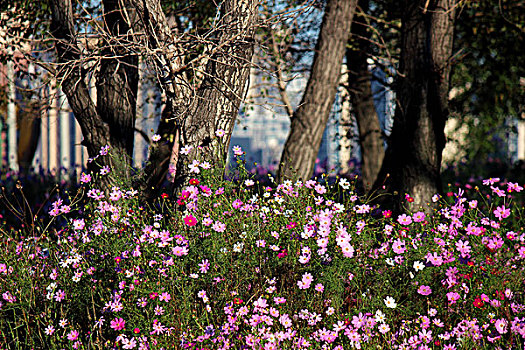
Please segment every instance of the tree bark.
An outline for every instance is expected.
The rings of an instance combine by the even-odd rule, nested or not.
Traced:
[[[397,102],[393,127],[385,157],[380,173],[374,185],[374,191],[391,193],[390,202],[396,212],[402,211],[406,193],[415,200],[408,207],[412,210],[423,208],[429,211],[432,196],[442,191],[440,171],[442,152],[446,142],[444,128],[448,113],[448,93],[450,70],[450,59],[452,53],[453,31],[456,0],[422,0],[420,1],[405,1],[402,21],[401,56],[396,92]]]
[[[326,5],[325,11],[316,48],[310,76],[300,105],[296,110],[293,116],[289,135],[285,144],[278,173],[279,182],[288,179],[299,178],[305,180],[309,179],[313,174],[316,159],[322,138],[336,94],[341,72],[341,66],[345,51],[345,47],[349,37],[352,20],[358,0],[329,0]]]
[[[161,144],[152,149],[145,173],[147,177],[142,183],[141,187],[146,198],[153,197],[167,175],[170,163],[175,165],[173,170],[175,190],[181,188],[189,179],[189,165],[195,160],[202,162],[207,161],[216,166],[225,162],[231,135],[239,108],[246,92],[254,46],[254,32],[256,23],[258,0],[226,0],[221,6],[220,12],[222,16],[217,26],[219,31],[217,43],[204,69],[204,78],[196,91],[183,87],[188,85],[187,80],[181,76],[182,62],[170,66],[169,78],[162,83],[167,96],[166,107],[157,133],[163,137]],[[153,13],[155,7],[149,7],[150,17],[158,20],[157,25],[162,27],[166,25],[161,15]],[[219,139],[214,132],[220,129],[225,130],[225,136]],[[192,149],[188,155],[181,154],[180,150],[186,146]],[[168,47],[165,52],[177,50],[176,46]],[[172,81],[179,79],[180,83],[171,86]]]
[[[124,9],[120,8],[125,4],[118,0],[103,0],[104,12],[103,21],[109,36],[104,40],[101,60],[96,82],[97,96],[97,111],[102,119],[109,127],[109,139],[112,147],[117,153],[125,158],[124,163],[126,167],[131,166],[131,159],[133,154],[135,121],[136,121],[136,101],[138,85],[138,56],[129,52],[124,46],[133,43],[133,37],[129,36],[131,27],[123,16],[124,10],[129,19],[133,14],[133,10],[129,5]]]
[[[51,0],[52,17],[51,26],[51,33],[56,41],[55,46],[57,58],[57,62],[61,67],[57,73],[57,78],[61,83],[62,88],[68,99],[68,101],[80,125],[84,138],[83,142],[87,149],[90,157],[95,157],[98,153],[101,147],[107,145],[109,141],[109,127],[98,114],[95,105],[91,99],[89,93],[82,71],[80,50],[76,42],[76,32],[74,24],[73,10],[71,0]]]
[[[365,191],[370,190],[378,174],[382,164],[385,153],[381,128],[375,108],[371,85],[373,77],[368,68],[367,58],[370,47],[370,33],[367,29],[364,16],[360,13],[358,13],[355,20],[352,24],[352,36],[349,42],[349,46],[346,52],[346,58],[349,69],[348,86],[351,98],[351,102],[358,127],[360,148],[361,148],[361,178]],[[361,11],[368,11],[368,0],[360,0],[359,5]]]
[[[97,171],[101,166],[113,166],[112,158],[108,157],[98,157],[101,148],[109,145],[111,153],[131,159],[133,147],[133,135],[135,116],[138,69],[135,56],[125,51],[120,45],[123,39],[122,35],[130,28],[125,22],[118,1],[110,0],[104,1],[104,16],[105,24],[111,35],[115,35],[114,41],[106,42],[106,47],[102,52],[101,70],[97,80],[97,105],[92,101],[86,81],[86,73],[80,48],[77,44],[78,36],[74,25],[73,6],[70,0],[51,0],[51,6],[52,14],[51,33],[55,40],[55,47],[58,66],[57,77],[65,94],[82,131],[83,139],[82,143],[87,149],[89,157],[97,160],[89,163],[88,167],[93,171]],[[100,182],[101,186],[107,188],[112,184],[114,179],[105,176]],[[126,166],[118,170],[127,173],[130,168]]]
[[[224,2],[220,12],[225,14],[223,21],[224,28],[221,29],[220,44],[223,48],[211,56],[206,66],[206,76],[201,84],[196,97],[196,102],[179,130],[179,149],[186,146],[192,147],[190,154],[186,156],[179,153],[177,161],[175,183],[178,187],[185,182],[189,175],[188,165],[195,161],[208,161],[212,164],[220,166],[224,164],[226,160],[231,137],[240,105],[244,98],[247,91],[252,58],[254,50],[254,35],[258,2],[251,0],[233,0]],[[225,136],[220,138],[215,135],[215,131],[220,129],[225,130]]]

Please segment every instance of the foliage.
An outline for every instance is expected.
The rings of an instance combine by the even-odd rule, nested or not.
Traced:
[[[484,1],[466,1],[462,7],[455,29],[455,55],[451,61],[453,65],[452,86],[450,105],[455,117],[460,119],[459,125],[466,124],[469,128],[469,143],[465,144],[467,156],[471,159],[485,158],[501,149],[491,136],[506,131],[503,127],[506,120],[523,118],[525,95],[525,70],[521,63],[525,58],[522,48],[525,44],[525,10],[522,2],[482,0]]]
[[[119,184],[106,194],[97,189],[99,178],[108,174],[82,174],[82,187],[76,196],[64,194],[53,202],[47,214],[58,230],[48,230],[36,235],[20,235],[3,227],[0,260],[0,342],[9,348],[121,348],[125,349],[142,348],[222,348],[286,349],[297,348],[368,348],[403,349],[415,344],[421,349],[486,349],[523,347],[525,335],[524,277],[525,241],[523,210],[512,205],[522,188],[519,184],[492,179],[483,180],[487,195],[477,187],[457,188],[442,200],[440,209],[430,218],[419,212],[392,218],[389,212],[380,213],[355,195],[352,183],[340,178],[334,185],[312,181],[258,187],[242,165],[243,150],[233,150],[240,166],[232,170],[231,180],[222,180],[221,166],[204,163],[192,164],[193,180],[175,199],[164,194],[149,206],[139,201],[134,190]]]

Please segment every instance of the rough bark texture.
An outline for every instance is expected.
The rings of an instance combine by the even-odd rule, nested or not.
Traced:
[[[71,0],[51,0],[51,6],[52,14],[51,33],[55,39],[55,47],[59,68],[57,77],[65,94],[82,131],[83,139],[82,144],[87,147],[89,158],[96,158],[101,148],[108,145],[113,153],[122,156],[131,157],[133,148],[133,134],[135,115],[138,74],[135,56],[128,53],[119,45],[129,27],[124,20],[118,1],[112,0],[104,1],[105,24],[110,33],[115,36],[114,41],[106,42],[106,46],[102,51],[101,70],[98,75],[97,84],[97,106],[91,99],[89,90],[86,84],[86,72],[84,68],[80,49],[77,43],[77,34],[74,23],[73,8]],[[96,170],[103,165],[112,165],[110,157],[102,157],[89,164],[90,170]],[[102,182],[102,186],[109,186],[112,180],[107,177]],[[127,168],[118,170],[127,172]]]
[[[402,49],[396,93],[397,101],[393,127],[385,157],[379,176],[374,185],[375,190],[388,192],[394,195],[389,197],[395,210],[400,212],[405,201],[405,194],[409,194],[414,200],[409,209],[425,208],[429,210],[432,195],[442,192],[440,173],[442,151],[445,144],[444,126],[448,115],[447,101],[453,36],[453,30],[456,0],[438,0],[404,1],[404,15],[402,27]]]
[[[102,56],[96,82],[97,96],[97,110],[102,120],[108,124],[110,133],[109,137],[112,148],[121,155],[125,155],[126,164],[131,165],[131,158],[133,154],[134,138],[134,130],[136,118],[136,100],[138,84],[138,57],[127,50],[125,46],[133,43],[133,38],[128,36],[130,32],[130,26],[123,17],[123,11],[119,0],[103,0],[104,12],[104,24],[107,31],[111,36],[107,38],[103,44]],[[129,19],[132,9],[128,7],[125,11]]]
[[[345,47],[350,34],[350,28],[358,0],[329,0],[326,5],[325,12],[322,23],[309,79],[301,103],[293,115],[290,133],[285,144],[278,173],[279,181],[292,178],[309,179],[313,174],[316,159],[322,138],[335,97],[340,77],[342,61],[345,53]]]
[[[186,86],[187,80],[180,76],[182,62],[171,67],[168,82],[179,79],[181,82],[172,87],[163,83],[167,96],[166,107],[158,131],[163,138],[163,143],[152,150],[146,172],[147,177],[142,185],[146,199],[153,196],[168,172],[170,163],[175,164],[174,175],[175,189],[179,188],[187,181],[190,174],[188,166],[195,160],[202,162],[207,161],[213,164],[223,163],[226,159],[229,143],[240,105],[246,92],[254,45],[253,35],[256,23],[258,0],[226,0],[221,6],[220,12],[222,16],[217,26],[219,32],[217,44],[204,69],[205,76],[196,92],[189,89],[177,90],[181,85]],[[220,129],[225,130],[225,136],[219,139],[214,132]],[[181,149],[188,146],[193,150],[186,155],[180,153]],[[150,8],[150,18],[162,19],[162,17],[152,13],[154,7]],[[165,51],[177,50],[176,46],[169,48]],[[162,26],[163,21],[159,21],[156,25]]]
[[[109,127],[100,117],[97,112],[96,107],[90,97],[88,88],[85,82],[82,73],[80,50],[76,42],[76,32],[74,24],[73,10],[71,0],[51,0],[51,6],[52,12],[51,33],[56,40],[55,46],[57,57],[57,61],[61,66],[57,77],[61,83],[62,88],[68,99],[70,105],[81,128],[84,138],[83,143],[87,148],[90,157],[94,157],[99,151],[101,147],[109,143]]]
[[[249,0],[233,0],[223,2],[221,10],[225,15],[223,19],[224,26],[221,30],[220,43],[224,46],[209,59],[206,68],[206,75],[199,89],[194,103],[179,132],[179,147],[191,146],[193,149],[188,156],[178,155],[175,184],[184,183],[188,176],[188,165],[195,160],[201,161],[206,160],[213,164],[221,164],[225,162],[232,133],[240,105],[247,91],[252,58],[254,50],[254,32],[257,15],[257,1]],[[215,135],[215,131],[220,129],[226,132],[224,137],[219,138]]]
[[[372,75],[368,68],[367,55],[369,51],[370,41],[370,34],[366,27],[364,17],[358,13],[355,20],[352,25],[352,36],[350,40],[350,45],[346,52],[347,65],[349,66],[348,88],[350,92],[351,102],[358,127],[360,148],[361,148],[361,177],[365,191],[369,190],[373,184],[378,174],[382,164],[385,153],[380,123],[375,108],[371,85]],[[368,0],[359,0],[359,7],[365,12],[368,8]]]

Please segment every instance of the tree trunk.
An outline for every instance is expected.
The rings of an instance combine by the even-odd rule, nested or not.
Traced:
[[[82,143],[87,149],[89,157],[96,160],[89,163],[89,168],[94,171],[103,166],[113,166],[112,159],[108,156],[98,157],[101,148],[109,145],[111,153],[131,158],[133,146],[132,140],[135,116],[135,101],[137,85],[137,68],[135,56],[125,52],[117,42],[124,39],[122,35],[129,28],[123,19],[122,13],[117,2],[113,0],[104,1],[105,9],[104,13],[107,29],[114,35],[119,35],[114,42],[106,43],[107,47],[102,53],[101,71],[97,80],[97,97],[98,106],[92,100],[86,82],[86,71],[82,61],[81,50],[77,44],[77,32],[74,25],[73,6],[70,0],[51,0],[51,6],[52,14],[51,33],[55,40],[55,46],[58,64],[57,77],[65,94],[82,131],[83,139]],[[99,181],[102,187],[107,188],[113,183],[113,177],[105,177]],[[122,171],[128,171],[129,167],[125,167]]]
[[[290,132],[284,147],[278,174],[279,181],[294,178],[309,179],[313,174],[315,162],[323,135],[335,97],[341,72],[341,66],[350,32],[351,23],[356,8],[357,0],[329,0],[326,5],[325,12],[316,47],[311,73],[301,103],[293,115]]]
[[[41,119],[36,116],[38,109],[32,106],[30,106],[28,111],[22,115],[19,116],[17,122],[19,130],[19,135],[17,149],[17,158],[19,166],[19,171],[21,176],[27,176],[31,168],[34,156],[39,142],[41,129]]]
[[[396,92],[397,102],[393,127],[385,157],[380,173],[374,185],[374,190],[391,193],[391,204],[396,212],[401,211],[405,198],[405,194],[409,194],[414,200],[408,207],[412,210],[423,208],[429,210],[431,206],[431,197],[442,190],[440,171],[442,152],[446,141],[443,129],[449,112],[447,103],[450,69],[450,59],[452,52],[453,30],[456,0],[406,1],[404,3],[404,16],[402,24],[401,57]]]
[[[170,163],[176,167],[172,170],[175,176],[175,189],[181,188],[189,178],[189,164],[196,160],[201,162],[207,161],[216,166],[225,162],[231,136],[240,105],[246,93],[254,45],[254,33],[257,15],[258,0],[226,0],[222,5],[220,11],[222,15],[221,20],[217,25],[220,30],[217,44],[204,69],[205,76],[196,93],[188,89],[181,91],[165,84],[163,88],[167,93],[166,107],[157,133],[162,136],[162,142],[153,148],[145,172],[147,177],[141,185],[146,198],[152,198],[167,175]],[[168,73],[175,79],[181,79],[179,72],[181,63],[170,68],[175,73]],[[219,139],[214,132],[220,129],[225,130],[225,136]],[[181,154],[180,150],[186,146],[192,149],[188,155]],[[153,14],[153,18],[162,18]]]
[[[352,36],[350,40],[350,45],[346,52],[347,64],[349,68],[348,88],[350,92],[352,106],[358,127],[360,148],[361,148],[361,178],[365,191],[369,190],[377,177],[383,161],[385,150],[384,152],[383,140],[380,123],[375,108],[371,85],[372,75],[368,68],[367,58],[370,46],[370,33],[367,29],[364,17],[362,13],[358,13],[356,19],[352,25]],[[361,0],[358,5],[362,11],[367,11],[369,5],[367,0]]]
[[[212,164],[220,166],[226,161],[231,136],[240,105],[244,98],[247,91],[252,58],[254,50],[254,27],[257,16],[257,2],[252,0],[234,0],[225,2],[220,11],[226,14],[224,18],[225,29],[221,33],[220,42],[224,44],[223,48],[209,59],[206,69],[207,73],[197,93],[197,100],[183,124],[179,132],[179,147],[191,146],[192,150],[188,156],[180,154],[177,161],[175,183],[179,186],[187,180],[189,174],[188,165],[195,160],[202,161],[208,161]],[[225,136],[219,138],[215,135],[215,131],[220,129],[225,130]]]
[[[102,58],[100,62],[100,68],[97,75],[96,87],[97,91],[97,111],[102,119],[109,127],[109,138],[111,146],[115,153],[124,157],[124,163],[126,167],[131,166],[134,142],[134,132],[136,117],[136,100],[138,85],[138,56],[129,53],[123,45],[133,41],[133,37],[129,37],[130,26],[123,17],[123,9],[120,8],[122,1],[116,0],[103,0],[104,12],[103,20],[107,31],[110,37],[103,42]],[[125,10],[128,17],[134,13],[129,5]]]

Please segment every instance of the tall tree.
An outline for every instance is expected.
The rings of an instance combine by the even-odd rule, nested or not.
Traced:
[[[360,0],[358,4],[359,10],[353,23],[351,33],[352,33],[346,53],[346,59],[348,67],[348,89],[350,93],[351,102],[358,128],[360,149],[361,151],[361,172],[363,185],[366,191],[371,188],[378,174],[382,164],[384,156],[384,144],[381,128],[374,103],[374,97],[372,91],[372,81],[373,77],[369,68],[368,59],[371,47],[371,39],[370,26],[366,23],[365,16],[369,6],[369,0]]]
[[[335,97],[340,80],[341,66],[345,52],[345,48],[350,34],[350,28],[358,0],[327,0],[325,11],[315,51],[312,67],[305,91],[300,104],[294,113],[291,122],[291,129],[283,150],[278,175],[280,181],[296,177],[305,180],[310,178],[313,174],[315,162],[323,135]]]
[[[396,89],[397,102],[392,132],[390,136],[386,153],[380,172],[374,186],[374,190],[392,193],[391,199],[396,210],[400,210],[406,193],[414,199],[411,206],[415,208],[421,207],[428,208],[432,195],[441,192],[441,183],[440,172],[442,152],[445,144],[444,126],[448,115],[448,95],[454,24],[456,5],[457,0],[431,0],[409,1],[402,2],[403,10],[401,40],[401,54]]]
[[[215,30],[216,43],[211,47],[204,69],[204,76],[197,87],[180,73],[185,68],[180,57],[183,50],[171,37],[170,29],[159,7],[151,6],[145,1],[146,6],[142,8],[142,1],[132,0],[142,16],[145,27],[148,28],[148,46],[153,49],[165,47],[155,61],[158,70],[166,70],[166,79],[161,80],[161,85],[167,96],[166,105],[158,131],[165,141],[152,152],[145,172],[147,176],[141,185],[147,197],[153,196],[168,172],[170,164],[174,165],[173,173],[176,189],[187,181],[190,174],[189,167],[194,161],[201,162],[220,163],[226,160],[227,150],[240,104],[246,92],[253,53],[258,4],[258,0],[225,0],[218,11],[222,16]],[[225,137],[216,137],[217,130],[225,131]],[[158,40],[160,30],[164,43]],[[163,62],[172,62],[166,68]]]
[[[97,102],[92,100],[87,82],[86,63],[82,51],[90,48],[89,38],[84,38],[85,43],[79,43],[79,32],[75,20],[73,4],[71,0],[51,0],[52,17],[51,32],[54,39],[58,66],[56,75],[81,128],[84,139],[83,143],[87,148],[90,157],[95,158],[103,147],[110,146],[114,153],[125,157],[129,161],[132,155],[133,147],[132,139],[135,121],[138,69],[136,54],[125,47],[131,40],[129,36],[131,23],[124,16],[131,12],[132,8],[123,9],[117,0],[102,0],[103,10],[102,21],[106,31],[99,44],[102,45],[100,69],[97,78]],[[94,170],[100,166],[111,166],[111,158],[104,157],[96,162],[91,162],[90,167]]]
[[[189,173],[189,164],[198,159],[212,163],[224,160],[236,116],[246,89],[254,42],[253,35],[256,25],[258,0],[226,0],[217,8],[218,18],[203,36],[201,29],[193,35],[181,31],[168,20],[160,0],[102,0],[102,24],[93,13],[82,13],[75,18],[73,0],[51,0],[52,15],[51,32],[54,38],[58,64],[57,74],[70,105],[82,129],[85,145],[91,158],[96,158],[102,146],[110,145],[114,153],[130,159],[133,151],[133,132],[135,122],[138,75],[138,56],[141,55],[154,72],[165,97],[165,106],[158,132],[163,138],[151,153],[144,177],[138,184],[149,198],[164,180],[170,163],[173,165],[177,185],[184,183]],[[91,100],[87,83],[87,63],[94,61],[98,67],[96,84],[97,102]],[[79,29],[82,25],[94,31],[97,41],[93,44]],[[226,137],[218,138],[214,132],[220,129],[226,130]],[[84,23],[77,23],[76,19],[85,16],[92,19]],[[101,158],[104,166],[112,158]]]

